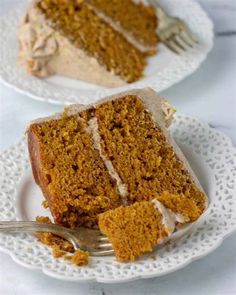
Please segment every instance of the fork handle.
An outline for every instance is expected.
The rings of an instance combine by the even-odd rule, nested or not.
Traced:
[[[0,221],[0,233],[19,232],[46,232],[55,234],[65,239],[70,241],[73,245],[76,250],[78,246],[75,241],[74,242],[73,236],[70,232],[70,229],[68,229],[62,226],[54,224],[49,224],[41,222],[27,221]]]

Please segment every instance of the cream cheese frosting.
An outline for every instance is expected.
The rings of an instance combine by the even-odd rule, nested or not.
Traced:
[[[154,200],[151,200],[152,205],[158,210],[162,217],[162,223],[167,234],[167,237],[162,237],[157,239],[157,245],[163,244],[164,243],[168,241],[175,231],[176,229],[176,223],[184,223],[185,221],[184,217],[179,213],[175,213],[171,210],[168,208],[167,208],[160,202],[156,199],[152,199]]]
[[[185,221],[184,217],[179,213],[175,213],[171,210],[170,209],[165,207],[161,202],[156,199],[153,199],[151,202],[156,209],[161,213],[162,217],[162,221],[163,225],[168,233],[169,236],[173,233],[175,229],[175,225],[177,222],[180,223],[184,223]]]
[[[126,82],[112,72],[107,70],[106,68],[99,64],[97,60],[93,57],[88,56],[84,51],[78,48],[74,47],[70,41],[52,28],[49,22],[36,6],[37,1],[33,1],[30,5],[26,13],[19,24],[18,35],[19,52],[18,59],[19,64],[25,68],[27,72],[38,77],[43,78],[55,74],[64,75],[76,79],[108,87],[117,87],[126,84]]]
[[[165,123],[166,127],[169,127],[172,121],[174,113],[176,112],[176,109],[171,105],[170,104],[167,100],[163,99],[161,103],[161,107],[163,114],[164,112],[165,119]]]

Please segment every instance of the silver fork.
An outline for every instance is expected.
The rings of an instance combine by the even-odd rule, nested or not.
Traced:
[[[100,230],[94,230],[81,227],[76,228],[72,230],[59,225],[53,224],[49,224],[41,222],[27,221],[0,221],[0,233],[19,232],[47,232],[55,234],[71,242],[75,250],[76,249],[80,249],[89,252],[93,256],[105,256],[115,254],[111,244],[108,239],[108,238],[101,234]]]
[[[173,52],[177,54],[181,54],[182,52],[194,47],[198,42],[196,38],[192,33],[185,23],[180,19],[176,17],[169,16],[159,5],[156,0],[150,0],[150,3],[154,6],[156,10],[159,23],[157,30],[157,34],[161,42]]]

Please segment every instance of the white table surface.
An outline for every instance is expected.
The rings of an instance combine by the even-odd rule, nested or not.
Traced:
[[[108,285],[93,283],[82,284],[59,281],[48,277],[40,272],[26,269],[16,264],[8,255],[0,253],[0,294],[5,295],[34,295],[38,294],[53,295],[67,294],[106,295],[146,294],[173,295],[196,295],[230,295],[236,294],[236,234],[233,234],[216,250],[211,254],[174,273],[162,277],[120,284]],[[203,5],[215,24],[216,35],[214,48],[205,62],[195,73],[177,85],[162,93],[176,106],[178,111],[197,117],[227,134],[236,146],[236,0],[197,0]],[[32,119],[50,114],[57,111],[61,110],[61,107],[31,100],[31,99],[19,94],[12,90],[0,85],[0,151],[4,150],[18,141],[24,131],[27,122]],[[6,12],[10,9],[14,9],[14,4],[21,0],[0,0],[0,15]]]

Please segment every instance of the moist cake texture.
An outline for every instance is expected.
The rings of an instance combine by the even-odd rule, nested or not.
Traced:
[[[157,21],[156,16],[152,7],[141,4],[137,4],[130,0],[120,1],[98,1],[82,0],[78,1],[70,0],[36,0],[31,2],[19,26],[18,40],[19,42],[19,63],[26,68],[28,72],[39,77],[46,77],[56,73],[60,74],[73,78],[110,87],[117,86],[136,81],[143,76],[144,67],[146,63],[145,56],[154,54],[156,50],[157,38],[156,33]]]
[[[109,210],[99,215],[99,228],[104,235],[106,235],[111,243],[118,261],[133,261],[138,257],[146,252],[152,251],[154,246],[168,241],[168,239],[175,230],[180,224],[189,220],[189,213],[191,212],[193,219],[199,217],[199,210],[192,200],[189,199],[182,195],[175,195],[165,192],[150,201],[140,201],[128,206],[121,206],[115,209]],[[175,211],[179,212],[176,214],[173,212]]]
[[[158,241],[168,236],[168,231],[163,224],[162,221],[163,216],[150,202],[142,201],[126,207],[122,206],[113,210],[111,210],[99,215],[99,227],[103,234],[107,235],[112,244],[116,257],[118,261],[134,261],[136,257],[148,252],[152,251],[154,245],[158,244]]]
[[[169,124],[173,111],[170,106],[151,89],[129,91],[114,95],[89,106],[70,106],[62,114],[32,122],[27,129],[30,157],[35,180],[41,188],[47,200],[55,222],[70,227],[81,225],[88,227],[98,227],[98,215],[121,206],[127,206],[145,201],[149,202],[155,199],[168,209],[182,217],[178,222],[183,224],[197,220],[207,206],[207,199],[197,179],[183,155],[169,135],[165,126]]]
[[[101,138],[100,143],[102,151],[111,162],[121,178],[122,182],[126,184],[128,193],[127,197],[129,203],[144,200],[150,200],[154,198],[165,191],[176,195],[180,195],[187,199],[191,199],[199,209],[199,214],[204,210],[205,204],[204,194],[196,185],[187,171],[183,163],[176,155],[174,150],[167,140],[165,135],[158,125],[154,121],[150,112],[146,110],[144,104],[137,96],[127,95],[126,97],[105,103],[98,106],[95,111],[99,133]],[[197,216],[192,216],[190,210],[189,215],[186,211],[186,217],[191,221],[195,220]],[[173,207],[171,209],[175,211]]]
[[[95,56],[102,65],[105,65],[108,71],[112,71],[123,78],[126,82],[133,82],[142,76],[145,63],[143,56],[140,52],[129,43],[126,40],[122,35],[115,31],[105,22],[95,14],[96,13],[86,5],[86,1],[62,0],[43,0],[38,3],[38,7],[50,22],[51,26],[69,39],[75,46],[83,49],[91,56]]]
[[[67,116],[65,112],[60,119],[46,121],[38,124],[36,123],[31,125],[28,132],[29,149],[33,166],[34,175],[37,183],[40,185],[44,194],[47,199],[49,207],[53,215],[55,222],[72,227],[79,225],[84,225],[91,227],[97,223],[97,214],[120,205],[120,197],[115,183],[111,178],[97,150],[93,148],[92,140],[86,129],[86,123],[76,115],[72,116]]]
[[[133,43],[137,46],[137,42],[141,44],[138,48],[142,51],[152,53],[156,51],[157,39],[156,29],[157,27],[157,19],[154,8],[150,5],[144,5],[142,2],[136,3],[134,1],[126,0],[88,0],[88,3],[97,11],[102,14],[111,19],[117,24],[121,26],[121,30],[128,32],[130,36],[131,36],[135,39],[136,43]]]

